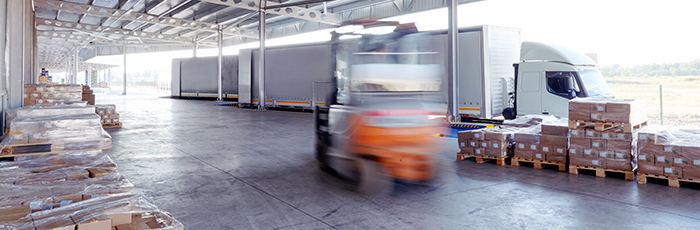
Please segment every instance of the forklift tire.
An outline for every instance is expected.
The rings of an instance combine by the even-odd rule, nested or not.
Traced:
[[[515,108],[511,107],[507,108],[505,108],[502,113],[502,114],[506,120],[510,120],[515,119],[517,114],[516,113]]]
[[[358,168],[359,172],[358,185],[358,191],[363,194],[372,197],[378,197],[390,194],[393,190],[394,184],[393,178],[392,178],[384,172],[383,166],[379,162],[368,159],[361,158],[357,160]]]

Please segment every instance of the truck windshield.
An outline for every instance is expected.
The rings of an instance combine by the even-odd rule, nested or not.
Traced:
[[[613,95],[610,91],[608,85],[600,71],[596,69],[586,69],[586,70],[579,72],[581,79],[589,97],[613,97]]]

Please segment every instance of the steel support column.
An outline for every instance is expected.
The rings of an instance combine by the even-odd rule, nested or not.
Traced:
[[[223,79],[222,69],[223,49],[223,33],[222,28],[224,28],[220,25],[219,24],[217,33],[218,37],[218,69],[217,73],[218,83],[218,92],[217,101],[221,102],[222,101],[223,101],[222,93]]]
[[[87,72],[85,81],[86,85],[90,86],[92,85],[92,81],[91,77],[92,73],[92,64],[87,64]]]
[[[195,58],[197,57],[198,45],[196,42],[193,42],[193,56],[191,57]]]
[[[259,104],[258,109],[263,110],[266,108],[265,105],[265,50],[266,28],[266,13],[263,9],[268,1],[261,1],[259,12],[259,43],[260,43],[258,59],[259,75],[258,83],[259,95]]]
[[[126,42],[124,42],[123,49],[123,91],[122,95],[126,95],[127,81],[127,47]]]
[[[73,76],[72,76],[70,84],[76,84],[77,82],[77,77],[79,70],[78,65],[79,67],[79,58],[78,56],[80,47],[79,46],[75,46],[74,48],[73,57],[73,62],[74,60],[73,67]]]
[[[458,83],[459,68],[458,61],[458,26],[457,22],[458,0],[448,0],[448,64],[448,113],[450,121],[460,121],[458,98],[459,100]]]

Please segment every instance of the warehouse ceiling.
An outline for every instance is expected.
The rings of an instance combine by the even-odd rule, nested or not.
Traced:
[[[273,1],[257,0],[34,0],[39,66],[54,71],[64,71],[74,49],[79,49],[79,60],[85,60],[94,56],[123,54],[125,45],[128,53],[154,52],[200,48],[212,48],[217,46],[217,33],[220,28],[224,34],[223,45],[228,46],[258,41],[259,35],[259,11],[267,12],[265,38],[275,38],[336,27],[345,22],[373,20],[444,7],[448,4],[446,0],[277,0]],[[459,0],[461,4],[481,0]],[[84,64],[79,64],[79,69],[86,70]],[[110,66],[92,66],[98,69]]]

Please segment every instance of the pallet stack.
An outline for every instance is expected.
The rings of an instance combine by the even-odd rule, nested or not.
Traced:
[[[642,184],[646,183],[648,177],[666,179],[671,187],[680,187],[679,181],[693,182],[700,183],[700,142],[700,131],[696,130],[687,130],[663,126],[648,126],[639,131],[638,151],[639,151],[637,178],[638,183]]]
[[[479,163],[483,163],[485,158],[486,159],[496,160],[498,165],[505,165],[505,159],[512,157],[513,153],[513,135],[517,129],[510,127],[499,126],[480,130],[471,130],[463,131],[458,133],[458,142],[460,147],[460,151],[457,155],[457,160],[464,160],[473,157]]]
[[[558,166],[559,171],[564,172],[566,169],[567,156],[566,135],[562,135],[561,124],[556,123],[550,124],[543,123],[543,124],[528,128],[520,129],[515,135],[515,156],[511,162],[511,166],[519,166],[523,162],[527,162],[532,163],[534,168],[541,169],[543,164],[550,165],[554,165]]]
[[[24,102],[24,106],[27,106],[37,104],[51,103],[64,102],[73,102],[82,100],[82,89],[80,85],[56,84],[26,84],[24,87],[24,96],[23,94]]]
[[[82,88],[82,101],[86,101],[89,105],[95,105],[95,96],[92,89],[87,85],[83,85]]]
[[[105,128],[107,128],[122,127],[122,123],[120,120],[120,115],[116,110],[116,106],[113,104],[104,104],[100,105],[96,105],[95,107],[96,111],[95,112],[100,116],[102,125]]]
[[[601,99],[584,98],[571,100],[569,104],[569,173],[578,175],[578,169],[595,170],[596,176],[605,177],[606,172],[616,172],[625,174],[625,179],[630,181],[634,179],[633,171],[637,168],[636,139],[636,132],[641,126],[646,125],[647,118],[644,101],[637,100]]]

